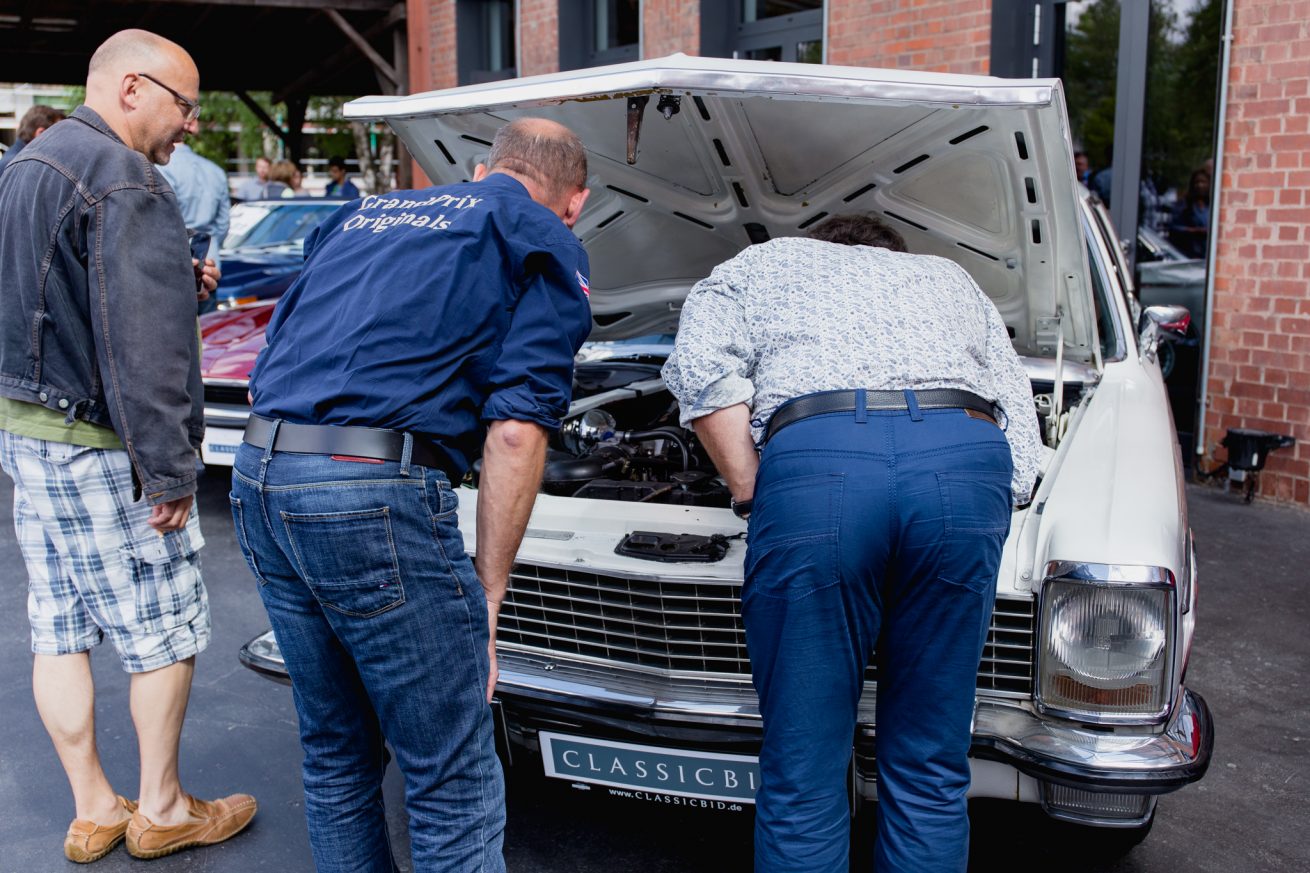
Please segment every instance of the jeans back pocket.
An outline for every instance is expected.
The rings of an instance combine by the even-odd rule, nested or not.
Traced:
[[[757,490],[754,509],[750,518],[745,566],[746,583],[743,592],[743,601],[757,594],[794,601],[837,583],[840,578],[838,541],[844,482],[844,473],[820,473],[764,482]]]
[[[993,592],[1002,549],[1011,524],[1012,508],[1011,474],[1005,471],[977,470],[937,472],[944,517],[944,534],[939,548],[940,560],[939,580],[979,594]]]
[[[280,513],[292,548],[299,573],[316,597],[323,605],[343,614],[358,617],[374,616],[405,603],[405,598],[392,530],[389,506],[374,509],[312,514]]]
[[[1012,477],[1009,472],[989,470],[945,471],[937,473],[945,519],[946,535],[975,533],[994,534],[1008,532],[1012,510]]]

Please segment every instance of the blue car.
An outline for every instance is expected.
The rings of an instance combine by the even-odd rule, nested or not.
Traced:
[[[303,241],[315,227],[348,200],[337,198],[317,198],[252,201],[233,206],[231,228],[221,250],[222,277],[216,295],[218,309],[223,309],[251,301],[276,298],[286,291],[299,274],[303,265]]]

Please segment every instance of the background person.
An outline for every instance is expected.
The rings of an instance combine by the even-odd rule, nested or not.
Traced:
[[[15,526],[28,571],[34,700],[72,787],[76,816],[65,837],[64,854],[75,862],[96,860],[125,838],[131,854],[149,858],[226,839],[246,826],[255,813],[255,799],[241,794],[208,803],[186,795],[178,779],[178,748],[197,654],[210,642],[210,615],[197,555],[203,543],[194,506],[196,452],[204,431],[195,313],[196,283],[184,225],[171,189],[147,162],[165,164],[186,133],[195,133],[199,72],[182,47],[146,31],[126,30],[109,38],[90,58],[85,105],[26,147],[0,177],[0,433],[0,461],[15,483]],[[94,688],[88,651],[108,636],[131,679],[131,710],[141,754],[138,802],[116,795],[102,768],[95,737]],[[204,279],[207,293],[217,285],[211,264]]]
[[[1208,255],[1208,236],[1210,224],[1210,199],[1211,177],[1205,169],[1197,169],[1191,174],[1185,198],[1176,207],[1169,225],[1169,240],[1188,257],[1205,259]]]
[[[66,117],[62,111],[46,105],[36,104],[27,110],[20,122],[16,134],[15,142],[0,157],[0,171],[13,159],[16,158],[23,148],[46,130]]]
[[[340,197],[350,199],[357,199],[360,195],[359,189],[349,180],[344,159],[339,157],[332,157],[328,163],[328,173],[331,180],[325,190],[325,197]]]
[[[1084,185],[1090,185],[1092,174],[1089,158],[1084,151],[1075,151],[1074,156],[1074,165],[1076,177],[1079,182]]]
[[[290,675],[300,725],[308,830],[317,870],[391,873],[393,865],[382,800],[383,744],[388,742],[404,775],[414,868],[425,871],[503,871],[504,791],[488,701],[496,683],[495,628],[509,573],[540,483],[549,431],[558,428],[570,402],[574,356],[590,329],[586,252],[570,231],[587,200],[585,151],[579,139],[560,124],[522,118],[501,128],[471,182],[370,197],[340,209],[305,240],[305,270],[279,302],[251,379],[254,414],[235,459],[231,494],[234,519]],[[466,555],[456,516],[456,490],[481,447],[482,466],[478,499],[476,564]]]
[[[175,193],[188,233],[202,232],[211,235],[207,258],[221,268],[219,253],[221,245],[227,234],[229,225],[230,203],[226,173],[216,164],[198,155],[186,143],[178,143],[168,164],[159,166],[160,172],[167,180]],[[200,303],[202,312],[213,309],[217,300],[210,297]]]
[[[742,614],[763,724],[755,837],[755,873],[846,872],[849,848],[848,765],[865,670],[876,641],[880,660],[877,707],[878,805],[877,871],[961,871],[967,864],[970,724],[978,669],[994,599],[1001,548],[1010,523],[1011,499],[1024,502],[1034,483],[1040,447],[1030,385],[995,306],[958,264],[942,258],[906,253],[901,236],[871,216],[838,216],[821,223],[808,238],[781,238],[747,248],[696,285],[688,296],[664,378],[731,490],[737,514],[749,517]]]
[[[260,154],[255,161],[255,177],[246,180],[239,186],[235,195],[236,199],[244,201],[266,199],[280,196],[281,188],[271,194],[269,188],[269,175],[271,167],[271,161],[266,157]]]
[[[304,194],[302,186],[303,176],[299,168],[294,162],[287,160],[279,160],[271,166],[269,176],[269,197],[290,198],[300,196]]]

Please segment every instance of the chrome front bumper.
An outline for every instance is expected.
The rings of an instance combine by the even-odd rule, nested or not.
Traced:
[[[1200,779],[1208,767],[1213,745],[1213,725],[1208,707],[1199,695],[1185,690],[1178,710],[1162,732],[1103,731],[1040,718],[1020,700],[980,698],[976,703],[971,756],[1003,763],[1039,780],[1095,791],[1150,794],[1171,792]],[[754,688],[746,681],[695,679],[669,680],[543,660],[511,653],[500,653],[498,694],[512,723],[517,704],[526,704],[538,712],[548,708],[569,714],[577,722],[590,716],[609,726],[630,722],[646,735],[666,727],[710,726],[758,738],[760,717]],[[875,726],[876,687],[868,684],[859,704],[858,721],[861,726]]]
[[[497,693],[512,734],[521,737],[541,720],[657,738],[686,738],[696,734],[722,742],[758,743],[760,719],[755,691],[748,681],[731,679],[665,678],[502,651],[498,658],[500,672]],[[999,762],[1039,780],[1097,792],[1156,794],[1171,792],[1203,777],[1213,749],[1213,722],[1201,695],[1186,690],[1174,716],[1160,733],[1094,730],[1069,723],[1041,719],[1021,700],[979,698],[975,710],[971,756]],[[248,668],[286,682],[286,673],[271,632],[253,640],[241,650],[241,660]],[[868,685],[860,702],[858,718],[865,736],[875,724],[876,686]]]

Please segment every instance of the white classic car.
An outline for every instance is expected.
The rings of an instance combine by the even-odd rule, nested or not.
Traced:
[[[801,233],[828,214],[875,212],[903,233],[910,250],[952,258],[968,270],[997,306],[1028,369],[1047,451],[1032,503],[1015,510],[999,573],[995,610],[977,681],[971,796],[1039,804],[1050,816],[1096,827],[1100,840],[1130,847],[1150,830],[1157,797],[1201,778],[1210,760],[1213,724],[1203,699],[1183,685],[1194,625],[1195,569],[1176,439],[1154,350],[1161,336],[1187,318],[1177,306],[1140,311],[1105,210],[1076,182],[1061,83],[675,56],[410,96],[365,98],[346,105],[348,118],[387,120],[436,184],[468,179],[502,123],[528,114],[552,117],[575,129],[589,148],[591,200],[576,230],[590,253],[594,331],[578,362],[574,403],[554,448],[500,618],[498,707],[513,766],[542,767],[547,776],[677,805],[731,809],[753,802],[760,721],[739,614],[745,526],[728,508],[728,492],[691,433],[679,428],[676,405],[658,373],[688,289],[718,264],[754,242]],[[877,657],[869,668],[852,752],[851,785],[857,800],[877,797]],[[242,651],[248,666],[275,675],[282,671],[274,639],[265,634]],[[459,490],[466,545],[474,547],[476,487]]]

